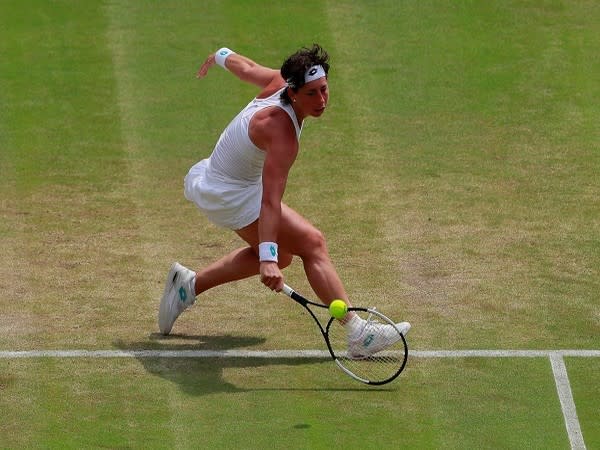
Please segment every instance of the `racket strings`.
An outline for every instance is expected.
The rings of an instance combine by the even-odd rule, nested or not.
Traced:
[[[361,381],[375,384],[389,381],[397,376],[403,368],[406,360],[406,350],[405,341],[393,322],[377,312],[366,311],[358,313],[364,321],[360,332],[357,336],[352,334],[348,335],[342,326],[330,326],[328,330],[328,336],[331,347],[335,355],[337,364],[343,370]]]

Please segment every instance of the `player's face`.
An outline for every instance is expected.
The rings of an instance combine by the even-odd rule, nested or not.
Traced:
[[[309,116],[318,117],[322,115],[327,105],[329,96],[328,84],[326,76],[315,80],[311,81],[298,90],[297,99],[298,105],[301,109],[303,117]]]

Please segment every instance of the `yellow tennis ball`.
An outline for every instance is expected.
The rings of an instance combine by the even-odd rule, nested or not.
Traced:
[[[337,299],[331,302],[329,306],[329,311],[332,317],[339,319],[343,319],[345,316],[348,310],[347,304],[343,300]]]

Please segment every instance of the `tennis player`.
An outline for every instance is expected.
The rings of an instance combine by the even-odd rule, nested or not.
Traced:
[[[192,202],[216,225],[232,230],[247,244],[195,273],[175,262],[168,275],[159,310],[159,329],[162,334],[169,334],[177,317],[195,301],[196,296],[218,285],[260,274],[260,281],[275,292],[283,289],[284,279],[281,270],[290,264],[294,255],[301,258],[308,281],[318,298],[327,305],[334,299],[343,299],[349,304],[347,294],[331,260],[323,234],[305,218],[282,202],[289,172],[298,154],[300,137],[304,120],[310,117],[318,118],[325,112],[329,98],[328,74],[329,65],[327,52],[316,44],[309,48],[302,48],[285,60],[280,70],[268,68],[225,47],[208,56],[197,73],[197,78],[203,78],[215,64],[243,81],[257,86],[260,92],[229,124],[221,134],[210,157],[199,162],[190,169],[184,181],[185,197]],[[358,341],[368,332],[357,315],[349,314],[344,322],[352,342]],[[386,343],[366,339],[370,344],[367,353],[385,348]],[[397,324],[404,335],[410,329],[410,323],[404,322]]]

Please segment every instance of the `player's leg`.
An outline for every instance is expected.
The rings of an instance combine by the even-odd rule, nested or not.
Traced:
[[[342,299],[349,304],[345,289],[330,257],[324,236],[318,229],[296,212],[285,205],[282,205],[282,216],[278,239],[279,246],[292,254],[300,256],[303,262],[306,275],[313,290],[322,302],[328,304],[335,299]],[[349,346],[351,354],[359,357],[375,353],[393,344],[399,339],[397,331],[389,325],[381,324],[377,325],[366,321],[354,314],[348,314],[343,323],[348,333]],[[411,327],[408,322],[396,324],[401,333],[405,335]]]
[[[259,267],[257,249],[253,247],[244,247],[233,251],[199,271],[194,272],[179,264],[174,263],[167,277],[165,288],[159,309],[159,328],[162,334],[169,334],[175,321],[182,312],[194,303],[197,295],[211,288],[225,283],[242,279],[259,274]],[[279,266],[283,269],[291,263],[292,255],[285,252],[280,252],[279,259]],[[250,226],[238,235],[251,236],[252,230],[256,229],[257,236],[257,227]]]
[[[348,303],[346,291],[330,257],[324,234],[298,213],[286,205],[282,203],[282,213],[278,241],[279,247],[288,253],[299,256],[302,260],[305,273],[312,289],[320,300],[328,305],[333,299],[342,299]]]
[[[195,290],[196,296],[209,289],[222,284],[247,278],[259,274],[259,264],[256,247],[252,246],[237,249],[206,267],[196,273]],[[244,240],[257,241],[259,237],[251,238],[254,229],[255,227],[257,236],[257,227],[252,224],[243,229],[236,231]],[[288,266],[292,260],[292,255],[282,251],[279,255],[279,261],[278,265],[282,269]]]
[[[329,255],[325,239],[322,233],[307,220],[291,208],[282,203],[280,226],[278,234],[280,268],[283,254],[285,259],[283,267],[287,266],[291,261],[292,255],[297,255],[302,259],[305,272],[312,289],[320,300],[327,303],[334,299],[343,299],[347,302],[347,296],[342,283],[336,271]],[[237,232],[256,252],[258,247],[258,221]],[[252,274],[259,273],[259,263],[254,255],[255,270]]]

